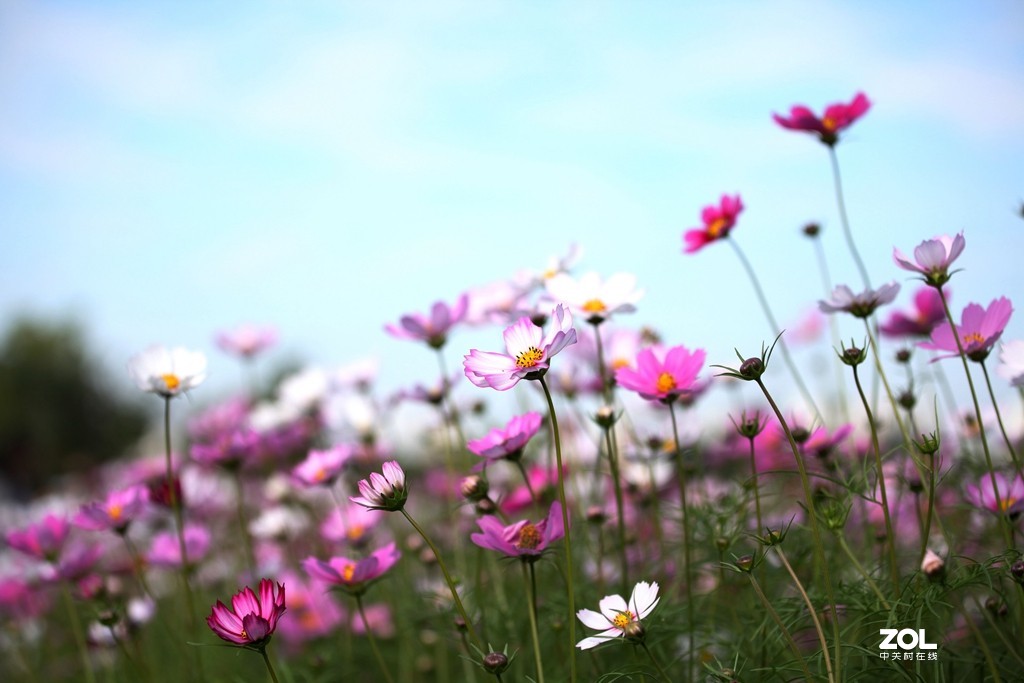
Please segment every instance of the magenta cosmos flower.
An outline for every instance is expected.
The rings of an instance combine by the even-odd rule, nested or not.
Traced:
[[[9,531],[6,535],[6,541],[9,546],[25,554],[38,559],[51,562],[55,561],[59,556],[69,533],[70,527],[66,519],[50,514],[37,524],[33,524],[21,529]]]
[[[211,630],[223,640],[249,649],[260,650],[265,648],[276,628],[280,617],[286,611],[285,586],[265,578],[260,581],[258,594],[248,586],[233,596],[231,610],[218,599],[206,621]]]
[[[503,428],[492,429],[485,437],[467,442],[467,447],[472,453],[487,459],[488,462],[502,459],[517,460],[521,457],[523,450],[532,437],[538,432],[542,421],[541,414],[534,412],[524,414],[513,417]]]
[[[838,134],[847,128],[867,112],[872,104],[863,93],[857,93],[849,104],[835,103],[826,107],[823,116],[819,118],[808,107],[801,105],[792,106],[788,117],[781,116],[773,113],[773,119],[783,128],[817,134],[821,142],[829,146],[834,146],[838,140]]]
[[[331,486],[340,474],[345,466],[355,455],[355,448],[345,444],[340,444],[325,450],[310,450],[305,460],[292,470],[292,479],[300,485],[307,488],[320,485]]]
[[[900,285],[894,281],[881,285],[878,289],[865,289],[862,293],[855,294],[847,285],[838,285],[833,292],[830,300],[819,300],[819,309],[824,313],[847,312],[859,318],[869,318],[879,306],[890,303],[894,300],[900,289]]]
[[[405,315],[400,318],[398,325],[387,324],[384,329],[395,338],[423,341],[433,348],[438,349],[444,346],[447,340],[447,336],[452,327],[466,318],[469,302],[468,295],[462,294],[453,306],[440,301],[433,303],[429,317],[418,313]]]
[[[643,632],[636,628],[640,621],[651,614],[660,600],[658,596],[659,587],[657,583],[649,583],[642,581],[636,584],[627,603],[625,599],[618,595],[605,596],[599,603],[599,613],[588,609],[580,609],[576,615],[582,623],[589,628],[602,631],[596,635],[585,638],[575,645],[582,650],[589,649],[623,636],[634,637]]]
[[[998,514],[1016,515],[1024,509],[1024,481],[1018,476],[1012,482],[999,472],[994,475],[995,483],[995,490],[993,486],[993,477],[986,473],[980,476],[979,485],[968,484],[965,491],[965,495],[969,503],[976,507]]]
[[[965,240],[961,231],[955,238],[944,235],[921,243],[914,249],[914,263],[910,262],[899,250],[894,248],[893,257],[897,265],[903,269],[921,274],[928,285],[934,287],[940,287],[950,279],[951,274],[948,269],[965,248]]]
[[[148,488],[138,485],[123,490],[110,493],[104,501],[91,503],[83,506],[73,520],[74,525],[80,528],[99,531],[106,530],[111,530],[121,534],[125,533],[129,525],[146,507],[149,497]]]
[[[948,323],[935,328],[929,341],[917,344],[922,348],[939,351],[948,352],[943,355],[938,355],[934,360],[958,356],[959,352],[954,334],[959,336],[965,355],[970,359],[977,362],[984,361],[1000,337],[1011,316],[1013,309],[1011,302],[1005,296],[992,301],[987,308],[971,302],[963,311],[961,321],[955,332]]]
[[[278,338],[277,330],[272,327],[264,327],[247,324],[232,329],[220,332],[216,338],[217,345],[225,352],[247,360],[252,358],[276,343]]]
[[[564,537],[561,504],[556,500],[550,507],[548,516],[543,520],[535,524],[525,520],[505,527],[493,516],[489,515],[481,517],[476,521],[482,532],[471,534],[471,541],[480,547],[497,551],[509,557],[515,557],[527,562],[535,562],[551,543]]]
[[[362,595],[372,582],[376,581],[395,565],[401,556],[394,543],[390,543],[362,559],[352,559],[342,556],[333,557],[325,562],[314,557],[308,557],[302,563],[303,568],[310,577],[336,586],[353,595]]]
[[[910,312],[896,311],[891,314],[887,321],[878,327],[882,334],[889,337],[929,337],[935,326],[945,319],[945,312],[941,296],[938,291],[930,287],[920,287],[915,294],[913,301],[913,308]],[[950,295],[947,289],[946,296]]]
[[[642,397],[649,400],[657,400],[667,403],[694,389],[698,373],[705,361],[706,353],[702,348],[692,351],[681,345],[666,349],[661,347],[650,347],[643,349],[637,354],[636,367],[621,367],[616,370],[615,375],[616,382],[621,386],[637,393]]]
[[[360,480],[357,485],[361,495],[357,497],[350,497],[351,501],[370,509],[378,509],[392,511],[400,510],[404,507],[408,494],[405,484],[405,473],[396,461],[388,461],[382,464],[382,473],[372,473],[368,479]]]
[[[731,230],[735,226],[738,215],[744,208],[740,195],[729,196],[723,194],[718,205],[707,205],[702,211],[701,218],[703,226],[688,230],[683,237],[685,244],[684,253],[693,253],[713,242],[727,237]]]
[[[502,391],[510,389],[522,379],[540,379],[547,371],[551,358],[567,346],[576,343],[577,337],[571,314],[562,304],[558,304],[552,313],[552,327],[547,334],[528,317],[522,317],[504,331],[503,335],[507,353],[481,351],[474,349],[464,357],[465,374],[474,385],[484,388],[489,387]]]

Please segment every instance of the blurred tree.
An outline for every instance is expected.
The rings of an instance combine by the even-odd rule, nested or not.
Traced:
[[[125,449],[139,438],[147,425],[147,414],[142,406],[128,402],[104,380],[103,365],[94,359],[86,347],[80,327],[74,322],[54,322],[22,317],[11,324],[0,348],[0,472],[17,497],[30,496],[45,488],[51,479],[66,473],[85,470],[102,461],[122,455]]]

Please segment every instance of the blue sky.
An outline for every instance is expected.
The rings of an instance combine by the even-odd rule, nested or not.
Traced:
[[[741,193],[747,206],[733,235],[751,258],[784,326],[823,296],[811,246],[798,232],[807,220],[821,221],[834,283],[859,283],[841,237],[825,149],[812,138],[778,129],[770,115],[804,102],[816,110],[864,90],[875,104],[839,146],[853,228],[874,282],[904,281],[899,305],[909,301],[913,284],[890,261],[893,245],[908,251],[925,238],[964,230],[969,245],[953,284],[955,308],[1004,295],[1023,303],[1019,263],[1024,241],[1024,8],[1019,2],[521,2],[91,3],[0,1],[0,327],[21,311],[74,316],[83,321],[109,367],[118,373],[130,354],[153,342],[205,349],[211,358],[211,384],[226,389],[239,374],[212,345],[214,331],[243,322],[272,323],[282,329],[282,350],[330,366],[377,355],[388,387],[432,379],[435,367],[425,351],[384,335],[382,324],[523,268],[538,268],[576,242],[584,252],[578,271],[635,272],[647,294],[628,324],[657,326],[668,342],[707,347],[711,362],[730,362],[733,345],[753,351],[771,333],[730,248],[718,244],[690,257],[681,253],[681,235],[722,192]],[[448,350],[452,367],[471,345],[498,348],[497,329],[455,335]],[[841,320],[844,334],[861,336],[855,320]],[[1024,336],[1019,312],[1006,337]]]

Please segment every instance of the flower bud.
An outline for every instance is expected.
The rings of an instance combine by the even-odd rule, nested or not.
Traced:
[[[586,511],[586,518],[588,522],[597,525],[602,525],[607,521],[608,515],[602,507],[598,506],[590,506]]]
[[[854,367],[864,362],[867,356],[867,349],[858,347],[851,344],[850,348],[843,346],[839,357],[842,362],[849,366]]]
[[[904,364],[908,363],[910,361],[912,353],[911,349],[904,348],[897,351],[895,357],[897,362]]]
[[[945,564],[942,558],[930,549],[927,549],[926,553],[922,562],[921,569],[924,574],[932,581],[938,581],[943,578],[945,571]]]
[[[493,500],[487,497],[485,497],[475,503],[475,510],[478,515],[482,516],[495,514],[497,507]]]
[[[897,401],[901,407],[908,411],[912,411],[916,404],[916,397],[911,389],[909,389],[900,393],[897,398]]]
[[[929,435],[922,434],[920,441],[914,441],[914,444],[921,454],[928,455],[933,455],[939,450],[940,444],[940,440],[937,432],[934,432]]]
[[[472,475],[464,478],[461,483],[460,488],[463,497],[470,501],[476,502],[488,497],[489,486],[488,481],[484,478],[478,475]]]
[[[500,675],[509,667],[510,663],[509,659],[505,654],[497,652],[491,652],[483,657],[482,666],[486,672],[496,675]]]
[[[623,634],[624,638],[630,641],[639,643],[643,641],[646,635],[646,630],[640,621],[632,621],[623,628]]]
[[[604,429],[609,429],[616,423],[618,416],[612,406],[602,405],[596,412],[594,418],[594,422]]]
[[[756,357],[752,357],[743,361],[739,368],[739,373],[743,378],[750,379],[757,379],[765,372],[765,365],[761,358]]]
[[[1018,584],[1024,585],[1024,560],[1017,560],[1011,565],[1010,570],[1011,575]]]
[[[801,229],[804,235],[811,238],[815,238],[820,234],[821,228],[820,224],[813,222],[809,222]]]
[[[811,435],[811,431],[802,426],[796,426],[791,428],[791,434],[794,440],[797,444],[801,445],[807,441]]]
[[[748,554],[741,557],[736,560],[736,566],[742,571],[748,573],[751,571],[754,565],[754,559],[753,555]]]

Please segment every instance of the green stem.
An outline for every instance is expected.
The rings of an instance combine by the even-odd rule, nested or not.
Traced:
[[[871,288],[867,271],[854,242],[846,210],[838,159],[833,145],[828,145],[838,208],[846,242],[867,290]]]
[[[672,683],[672,679],[669,677],[648,647],[645,642],[641,641],[641,646],[663,679],[668,683]]]
[[[847,556],[855,568],[864,578],[868,585],[878,598],[883,606],[888,611],[892,610],[890,604],[880,590],[877,584],[858,560],[847,544],[844,536],[841,532],[837,534],[837,539],[841,548]]]
[[[534,569],[532,563],[523,562],[523,574],[526,585],[529,598],[528,607],[531,635],[533,642],[534,656],[538,683],[544,683],[544,676],[541,655],[540,641],[538,633],[537,620],[536,585]],[[527,573],[527,567],[528,565],[529,575]]]
[[[785,567],[802,597],[806,605],[813,622],[815,630],[818,636],[824,658],[828,680],[833,683],[835,679],[833,672],[831,659],[828,652],[828,648],[825,636],[818,615],[817,610],[811,601],[804,587],[800,581],[785,555],[780,545],[775,545],[774,548],[779,558]]]
[[[881,501],[886,531],[886,542],[889,551],[890,571],[893,584],[893,595],[899,595],[899,569],[897,563],[895,551],[895,542],[888,502],[887,488],[883,469],[876,423],[860,381],[857,366],[853,364],[852,368],[855,384],[866,414],[871,434],[873,451],[875,458],[878,484],[881,496]]]
[[[980,363],[997,420],[1001,433],[1018,475],[1024,480],[1024,476],[1018,456],[1012,442],[1007,433],[995,395],[985,361],[983,359]]]
[[[813,496],[802,454],[783,415],[762,380],[758,377],[756,381],[773,410],[783,429],[795,458],[803,489],[810,524],[814,542],[815,563],[823,578],[829,603],[833,632],[835,655],[835,672],[841,679],[841,651],[837,608],[832,586],[830,571],[825,560],[823,544],[821,538]]]
[[[234,473],[235,477],[236,499],[236,514],[241,536],[243,540],[243,551],[244,555],[243,564],[247,565],[251,578],[254,582],[257,578],[257,565],[253,542],[247,523],[245,511],[244,488],[240,469],[236,469]]]
[[[778,336],[778,343],[783,353],[783,358],[786,365],[803,398],[816,415],[819,422],[824,422],[823,416],[801,376],[789,352],[787,342],[781,337],[782,331],[775,318],[768,301],[762,289],[758,279],[744,253],[734,239],[728,239],[750,279],[756,295],[772,329],[772,334]]]
[[[624,594],[628,585],[628,565],[623,493],[621,485],[621,478],[619,469],[618,454],[613,447],[611,435],[613,426],[603,427],[613,484],[616,509],[620,568],[620,585]]]
[[[572,560],[569,511],[565,493],[563,465],[558,423],[552,397],[546,382],[542,375],[539,380],[547,401],[555,448],[558,490],[559,499],[561,506],[565,540],[566,580],[568,604],[568,625],[570,660],[570,683],[575,683],[577,679],[575,644],[576,640],[576,616],[574,592],[574,576]]]
[[[747,576],[754,590],[769,614],[775,622],[790,648],[796,660],[804,671],[806,681],[813,681],[817,678],[811,674],[804,657],[789,631],[755,579],[753,573],[747,572]]]
[[[752,481],[752,486],[754,495],[756,518],[758,534],[764,532],[759,489],[759,483],[755,452],[755,441],[753,437],[748,438],[750,449],[750,462]]]
[[[95,677],[89,657],[82,624],[74,604],[70,589],[67,582],[62,580],[61,585],[63,598],[71,627],[72,632],[81,660],[86,681],[90,683],[95,683]]]
[[[385,661],[382,656],[377,644],[363,606],[361,595],[356,594],[355,597],[358,611],[362,620],[367,637],[374,655],[387,683],[393,683],[393,679]]]
[[[404,516],[430,547],[441,570],[452,595],[456,608],[466,625],[467,631],[476,646],[482,648],[482,644],[457,592],[456,587],[439,550],[427,534],[415,521],[403,507],[401,511]]]
[[[686,477],[679,440],[677,421],[674,409],[674,405],[671,401],[668,405],[672,424],[674,444],[674,455],[680,499],[684,539],[683,545],[684,553],[683,558],[684,562],[683,573],[686,595],[687,617],[688,649],[689,656],[688,665],[689,677],[693,678],[693,664],[696,657],[694,650],[694,602],[692,592],[691,567],[691,547],[693,541],[689,524],[686,488]]]
[[[191,631],[195,629],[196,614],[192,592],[189,579],[190,567],[187,554],[187,548],[184,535],[184,527],[182,503],[178,496],[172,473],[171,452],[171,424],[170,415],[171,397],[167,396],[165,400],[164,422],[165,434],[165,446],[166,478],[169,500],[174,514],[181,561],[181,579],[186,595],[186,606],[188,610],[188,624]]]
[[[830,296],[833,290],[827,262],[821,238],[816,236],[811,239],[813,241],[826,296]],[[847,403],[845,381],[845,375],[840,367],[835,365],[836,385],[839,389],[837,394],[839,403],[840,411],[846,422],[850,422],[849,409]],[[839,347],[841,343],[838,320],[836,316],[828,316],[831,336],[833,341],[833,347]]]

